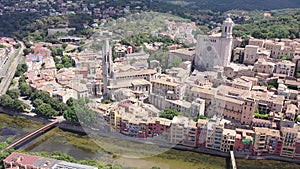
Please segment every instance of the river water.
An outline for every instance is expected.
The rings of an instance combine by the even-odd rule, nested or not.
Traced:
[[[57,128],[55,128],[20,147],[22,150],[34,152],[40,152],[42,151],[47,152],[60,151],[68,154],[74,157],[78,160],[89,159],[99,160],[100,161],[113,164],[120,164],[126,168],[130,168],[149,169],[154,166],[160,167],[162,169],[212,169],[225,168],[225,158],[186,151],[174,150],[164,150],[165,152],[151,157],[141,158],[134,158],[115,155],[109,151],[115,148],[120,149],[123,151],[132,151],[126,148],[126,144],[127,143],[117,140],[125,146],[121,147],[116,146],[116,141],[103,137],[98,137],[102,144],[96,143],[89,137],[85,135],[68,132]],[[42,126],[42,124],[36,122],[15,118],[4,114],[0,114],[0,141],[4,141],[9,137],[16,139],[21,137],[34,130]],[[237,164],[238,168],[252,169],[266,168],[264,169],[275,168],[281,169],[286,168],[300,168],[299,165],[276,161],[260,160],[253,161],[249,160],[237,160]]]

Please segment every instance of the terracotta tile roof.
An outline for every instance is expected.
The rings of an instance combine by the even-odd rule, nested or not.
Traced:
[[[21,163],[25,165],[32,165],[41,157],[35,156],[34,156],[26,154],[22,154],[14,152],[12,154],[7,157],[4,161],[9,162],[7,163],[16,162],[20,160]]]

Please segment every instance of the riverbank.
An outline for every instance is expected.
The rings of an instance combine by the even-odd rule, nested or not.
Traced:
[[[277,160],[285,162],[289,162],[293,163],[300,164],[300,160],[298,160],[287,158],[276,156],[270,156],[272,155],[264,156],[253,156],[249,153],[244,153],[236,152],[235,155],[236,159],[257,160]],[[227,158],[230,157],[229,153],[226,153],[214,150],[203,148],[196,148],[179,145],[170,148],[182,151],[188,151],[216,156],[223,157]],[[26,113],[18,113],[14,111],[1,108],[0,107],[0,112],[3,112],[11,116],[23,116],[30,120],[41,123],[46,124],[50,122],[49,120],[41,117],[31,116]],[[80,126],[74,125],[70,123],[66,122],[62,122],[62,123],[56,125],[56,126],[65,131],[67,131],[83,135],[86,135],[86,128],[84,129]],[[166,149],[171,147],[167,146],[169,147],[164,146],[160,146],[158,147],[166,148]],[[88,132],[93,132],[93,130],[92,130]],[[113,154],[114,153],[108,152],[109,153]],[[142,142],[138,142],[136,143],[140,143]]]

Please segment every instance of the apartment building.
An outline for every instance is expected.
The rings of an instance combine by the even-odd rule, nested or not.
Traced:
[[[232,87],[239,89],[246,90],[250,91],[252,89],[253,83],[253,82],[245,78],[235,78],[234,80],[230,82]]]
[[[203,99],[205,102],[206,108],[211,104],[213,99],[216,92],[215,88],[203,88],[199,86],[195,85],[188,85],[186,89],[186,93],[185,95],[187,96],[187,100],[191,102],[197,99],[198,98]]]
[[[167,98],[165,99],[174,100],[182,100],[184,95],[186,85],[182,83],[177,82],[171,77],[161,77],[151,80],[152,88],[152,92],[161,96],[165,96]]]
[[[232,79],[243,76],[249,77],[253,77],[255,76],[255,72],[252,71],[253,67],[253,66],[250,65],[246,66],[242,64],[229,63],[231,64],[227,67],[224,67],[224,76],[228,78]]]
[[[259,48],[258,46],[248,45],[247,45],[244,50],[244,58],[243,63],[246,64],[253,64],[257,61],[258,57],[257,53],[258,53]]]
[[[268,114],[272,111],[277,112],[282,112],[284,104],[285,97],[282,95],[275,95],[270,93],[260,92],[251,92],[251,98],[254,98],[257,102],[257,109],[258,109],[260,113],[264,114]]]
[[[148,69],[144,70],[134,70],[126,71],[114,72],[112,75],[112,80],[120,81],[127,80],[142,79],[146,79],[144,80],[151,81],[149,80],[154,79],[157,72],[155,69]],[[113,83],[112,81],[111,83]]]
[[[172,124],[170,130],[170,143],[175,144],[182,144],[184,139],[185,139],[185,135],[188,127],[189,119],[187,117],[179,116],[175,116],[172,121]]]
[[[276,64],[272,62],[269,62],[264,59],[260,59],[256,62],[255,62],[254,66],[253,71],[257,73],[262,73],[272,75],[275,69]]]
[[[263,48],[259,48],[258,46],[248,45],[245,48],[244,52],[244,56],[243,63],[247,65],[252,65],[260,58],[269,58],[270,56],[270,51]]]
[[[235,143],[234,148],[237,151],[252,151],[253,149],[253,142],[254,132],[253,130],[249,130],[237,128],[235,131],[236,131]]]
[[[257,108],[257,105],[255,100],[251,98],[246,98],[244,101],[242,113],[241,118],[241,123],[244,124],[250,125],[251,124],[254,117],[254,112]]]
[[[285,117],[289,120],[294,121],[296,117],[298,114],[298,107],[294,104],[288,104],[286,108]]]
[[[194,118],[200,115],[204,115],[205,107],[205,100],[199,98],[192,102],[193,103],[183,100],[170,100],[166,99],[166,101],[164,109],[168,109],[177,110],[177,111],[185,114]]]
[[[206,144],[206,148],[212,149],[220,151],[222,142],[224,126],[224,123],[219,121],[215,122],[208,122],[207,125],[207,131]]]
[[[195,146],[200,147],[205,147],[206,145],[207,134],[207,130],[208,124],[207,126],[208,120],[206,119],[198,119],[197,124],[197,130],[196,143],[197,145]]]
[[[249,41],[249,45],[256,46],[262,48],[264,47],[265,42],[266,41],[262,39],[250,38]]]
[[[73,82],[75,83],[71,83],[65,86],[67,87],[65,88],[72,89],[76,92],[72,95],[76,96],[75,99],[77,99],[84,98],[89,96],[88,91],[88,89],[86,85],[78,82]]]
[[[185,134],[182,144],[186,146],[192,147],[196,147],[197,143],[197,123],[191,120],[188,123],[187,127],[185,129]]]
[[[173,110],[177,110],[179,112],[191,114],[190,111],[192,104],[190,102],[183,100],[166,100],[166,104],[165,108],[168,108]]]
[[[223,129],[222,137],[221,142],[221,146],[220,151],[225,152],[233,151],[234,150],[235,140],[236,135],[236,131],[231,129]]]
[[[194,117],[201,115],[204,115],[205,111],[205,100],[203,99],[198,98],[194,100],[191,105],[190,112],[191,116]]]
[[[170,69],[168,69],[166,70],[166,74],[170,76],[175,78],[177,80],[181,82],[183,82],[187,79],[190,74],[191,68],[191,64],[189,61],[189,65],[185,68],[179,67],[174,67]]]
[[[147,131],[147,135],[151,137],[156,135],[160,135],[162,134],[166,135],[165,139],[168,139],[169,137],[168,133],[167,133],[171,126],[172,120],[161,118],[149,118],[147,121],[147,127],[146,125]]]
[[[281,156],[292,158],[293,158],[295,153],[296,147],[296,143],[298,140],[298,126],[294,125],[296,126],[290,127],[282,127],[280,131],[281,131],[281,135],[283,140],[283,143],[280,155]]]
[[[269,153],[273,153],[278,151],[277,141],[280,141],[280,132],[277,130],[267,128],[263,128],[255,127],[254,130],[255,134],[254,135],[254,149],[253,154],[256,155],[261,155]]]
[[[269,129],[268,132],[266,140],[266,148],[269,152],[269,154],[279,154],[281,149],[282,143],[281,139],[280,132],[279,130]]]
[[[188,119],[187,117],[179,116],[175,116],[172,121],[170,129],[169,138],[169,142],[173,144],[181,144],[186,146],[195,147],[196,145],[197,127],[197,123],[192,120]]]
[[[170,50],[169,57],[169,63],[173,63],[176,58],[180,58],[183,61],[191,61],[191,62],[193,61],[196,54],[195,49],[191,48],[184,48],[182,49]]]
[[[294,158],[300,160],[300,136],[298,133],[298,138],[297,139],[295,151]]]
[[[296,64],[290,61],[284,60],[281,61],[276,63],[276,67],[274,71],[274,73],[281,74],[283,74],[290,77],[294,77],[295,73]]]
[[[244,101],[236,98],[231,97],[221,96],[217,95],[216,97],[215,95],[215,102],[216,108],[215,110],[217,114],[224,115],[222,116],[226,119],[231,119],[239,121],[241,121],[242,116],[243,108]]]

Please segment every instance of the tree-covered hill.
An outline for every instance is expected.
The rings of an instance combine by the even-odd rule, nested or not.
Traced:
[[[283,10],[272,10],[270,11],[272,15],[271,17],[265,17],[258,19],[252,19],[248,21],[243,24],[237,24],[234,29],[234,32],[235,36],[251,35],[256,38],[264,38],[262,39],[269,38],[288,38],[292,39],[296,38],[300,38],[300,23],[299,25],[300,17],[300,9],[285,9]]]
[[[184,6],[192,9],[207,10],[222,11],[226,11],[234,9],[251,10],[271,10],[275,9],[294,8],[299,8],[300,6],[300,1],[298,0],[163,0],[161,1],[167,2],[171,4]]]

